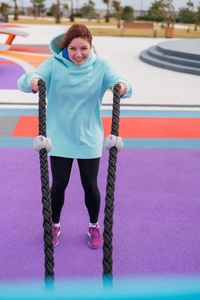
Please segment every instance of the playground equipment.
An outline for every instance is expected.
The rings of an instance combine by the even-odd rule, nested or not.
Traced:
[[[8,50],[11,46],[12,43],[16,36],[28,37],[28,33],[22,31],[12,30],[14,29],[9,29],[1,27],[1,24],[0,26],[0,34],[4,34],[8,35],[8,37],[6,41],[5,40],[5,44],[0,43],[0,52],[2,52]]]
[[[0,34],[4,34],[8,35],[8,37],[5,43],[7,45],[11,45],[16,36],[18,36],[27,37],[28,35],[28,33],[21,31],[11,29],[3,28],[0,27]]]

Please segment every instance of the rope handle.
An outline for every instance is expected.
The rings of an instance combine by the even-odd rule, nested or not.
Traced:
[[[114,85],[113,92],[113,104],[112,119],[111,134],[106,137],[104,147],[108,150],[115,146],[118,150],[119,152],[123,147],[124,145],[123,140],[122,138],[118,136],[119,130],[119,122],[120,104],[120,91],[121,87],[118,83]]]
[[[43,133],[34,138],[33,146],[36,151],[39,151],[45,148],[49,153],[52,149],[52,143],[51,139],[47,138],[46,135],[46,89],[45,82],[41,79],[40,78],[38,82],[39,94],[39,133]],[[31,90],[35,93],[38,93],[33,90]],[[40,100],[41,98],[41,102]]]
[[[117,83],[114,85],[113,92],[113,104],[112,117],[111,134],[117,136],[118,136],[119,130],[119,124],[120,106],[120,93],[121,87],[119,83]]]

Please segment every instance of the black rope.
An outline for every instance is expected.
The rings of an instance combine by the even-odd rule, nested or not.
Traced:
[[[42,193],[43,215],[44,240],[45,265],[45,281],[48,286],[53,284],[54,280],[54,270],[53,272],[54,264],[54,259],[53,254],[54,250],[52,240],[53,240],[52,229],[52,217],[51,204],[49,184],[48,160],[47,155],[47,150],[43,148],[40,152],[40,171],[41,177]],[[45,83],[41,78],[38,82],[39,90],[39,135],[42,135],[46,137],[46,90]]]
[[[112,266],[113,262],[112,257],[112,249],[113,251],[112,240],[113,235],[112,231],[113,223],[114,201],[115,181],[116,175],[115,177],[116,169],[117,155],[118,149],[117,151],[116,145],[109,150],[109,162],[107,180],[106,192],[104,216],[104,229],[103,236],[104,240],[103,247],[103,279],[107,281],[112,282],[112,276],[113,278],[112,270]],[[120,102],[120,84],[115,84],[113,92],[113,104],[112,119],[111,134],[118,136],[119,126]]]

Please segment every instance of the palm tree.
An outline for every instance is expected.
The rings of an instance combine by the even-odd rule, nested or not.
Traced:
[[[163,24],[161,25],[165,27],[165,37],[169,38],[173,37],[174,25],[176,16],[175,11],[175,9],[173,4],[173,0],[162,0],[163,9],[164,15]]]
[[[74,4],[73,0],[71,0],[71,8],[70,21],[73,22],[74,22]]]
[[[104,3],[107,4],[107,10],[105,18],[105,22],[109,22],[110,14],[109,8],[110,4],[110,0],[103,0]]]
[[[56,9],[56,22],[57,24],[61,23],[60,18],[61,17],[60,14],[60,0],[57,0]]]
[[[195,32],[200,24],[200,5],[199,7],[198,5],[197,10],[195,14]]]
[[[121,25],[120,24],[121,17],[123,10],[123,8],[121,6],[119,1],[117,0],[113,0],[112,5],[114,8],[116,12],[115,15],[118,22],[117,21],[117,26],[119,29]]]
[[[13,20],[18,20],[18,10],[17,1],[16,0],[12,0],[14,1],[14,16]]]
[[[33,9],[34,15],[35,17],[40,16],[41,12],[41,9],[45,8],[44,7],[44,1],[46,0],[30,0],[30,1],[33,5]]]
[[[163,9],[163,2],[158,0],[155,0],[151,5],[151,6],[148,11],[148,15],[147,15],[149,19],[157,22],[163,21],[163,20],[165,17],[165,13]]]

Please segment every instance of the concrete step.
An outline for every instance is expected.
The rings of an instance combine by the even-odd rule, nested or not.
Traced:
[[[150,55],[149,56],[148,50],[145,50],[141,52],[139,56],[141,60],[154,66],[158,67],[175,71],[180,72],[187,73],[195,75],[200,75],[200,68],[191,66],[181,65],[167,61],[163,60],[163,58],[159,59]]]
[[[158,50],[163,53],[167,55],[171,55],[180,57],[188,59],[191,59],[200,60],[200,39],[180,39],[175,40],[166,42],[162,42],[157,45]]]
[[[200,60],[195,59],[191,59],[183,57],[175,56],[170,54],[164,53],[160,51],[158,46],[153,46],[148,49],[148,54],[152,57],[160,60],[163,61],[167,62],[184,66],[192,67],[196,68],[200,68]]]

